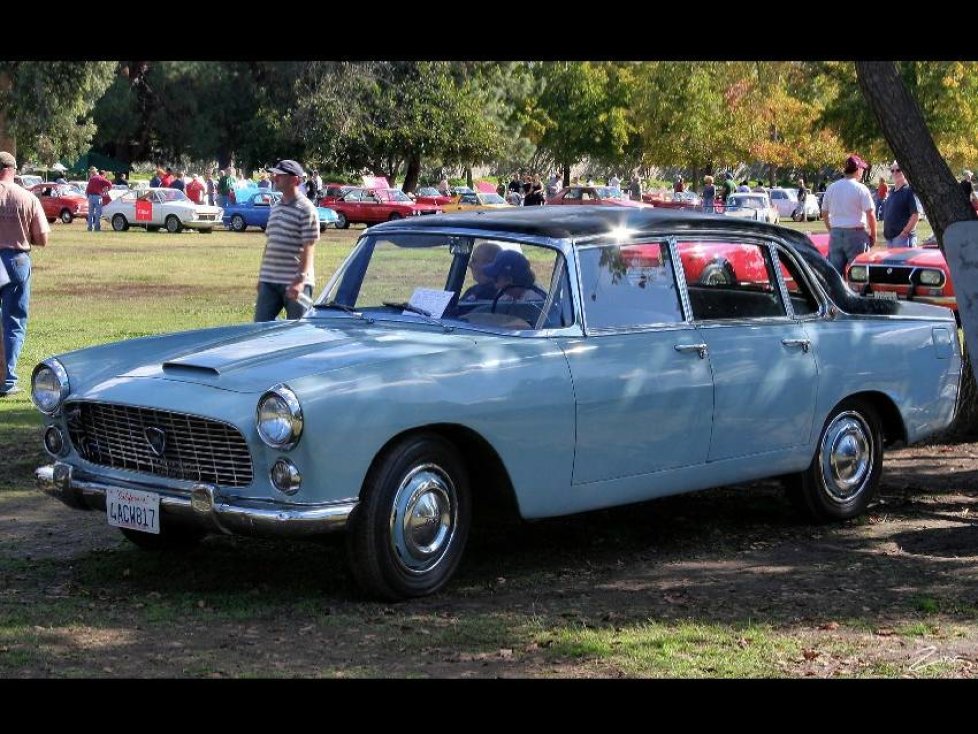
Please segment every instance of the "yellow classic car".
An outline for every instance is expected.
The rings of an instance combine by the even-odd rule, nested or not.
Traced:
[[[456,200],[449,204],[441,205],[446,213],[458,211],[471,210],[477,210],[505,208],[511,206],[502,197],[495,193],[467,192],[461,194]]]

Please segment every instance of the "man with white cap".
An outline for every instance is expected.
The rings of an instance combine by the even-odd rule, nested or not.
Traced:
[[[863,170],[870,168],[868,164],[856,154],[847,157],[844,167],[844,177],[833,183],[826,189],[821,207],[824,222],[830,234],[829,249],[829,261],[843,275],[848,264],[859,254],[870,248],[876,239],[877,222],[873,200],[868,188],[860,180]]]
[[[283,193],[282,199],[271,208],[266,228],[267,240],[261,263],[254,318],[256,322],[274,320],[284,307],[288,319],[300,318],[306,309],[299,301],[300,293],[311,297],[314,281],[314,248],[319,236],[319,222],[317,208],[297,190],[301,179],[305,175],[301,166],[294,160],[282,160],[266,170],[273,175],[274,188]]]
[[[0,398],[23,391],[17,384],[16,364],[26,336],[30,295],[31,267],[30,251],[33,246],[46,246],[50,229],[40,201],[33,193],[14,183],[17,166],[14,156],[7,152],[0,152],[0,324],[2,324],[4,364],[0,370]]]

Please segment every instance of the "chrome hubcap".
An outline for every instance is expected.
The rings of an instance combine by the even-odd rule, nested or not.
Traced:
[[[849,501],[865,488],[874,464],[874,449],[871,431],[862,416],[855,412],[848,411],[837,416],[825,431],[820,447],[819,460],[823,482],[830,500],[841,504]]]
[[[403,569],[414,574],[428,573],[443,560],[454,539],[458,512],[455,487],[447,473],[435,464],[427,464],[415,468],[404,477],[396,493],[390,519],[390,538],[395,557]]]

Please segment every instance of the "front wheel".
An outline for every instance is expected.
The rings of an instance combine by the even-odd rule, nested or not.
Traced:
[[[350,224],[346,216],[342,213],[338,212],[338,218],[335,226],[339,229],[348,229]]]
[[[128,231],[129,225],[124,215],[120,214],[115,214],[111,220],[112,227],[114,231],[121,232]]]
[[[403,217],[400,213],[394,212],[393,212],[388,216],[388,221],[396,221],[402,219]]]
[[[229,225],[231,230],[237,232],[244,232],[247,226],[246,222],[243,216],[239,214],[236,214],[231,217]]]
[[[65,224],[71,224],[73,220],[73,216],[71,212],[67,209],[63,209],[60,213],[59,217],[61,221]]]
[[[179,233],[183,228],[182,224],[177,216],[171,214],[166,217],[165,226],[168,232],[173,233]]]
[[[796,506],[816,522],[825,522],[852,518],[862,513],[876,494],[881,476],[883,439],[880,419],[874,407],[863,400],[852,399],[841,402],[827,419],[821,433],[815,455],[808,469],[787,478],[787,487],[790,498]]]
[[[371,596],[392,600],[421,596],[437,592],[447,583],[458,566],[468,535],[471,517],[470,493],[466,468],[451,444],[434,434],[418,434],[401,440],[379,457],[364,483],[359,504],[349,520],[347,540],[348,560],[354,577],[363,590]]]

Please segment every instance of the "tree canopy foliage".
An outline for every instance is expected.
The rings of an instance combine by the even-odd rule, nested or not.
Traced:
[[[126,161],[233,163],[250,170],[282,157],[291,157],[333,172],[383,174],[412,188],[422,171],[458,170],[489,163],[502,173],[516,167],[538,170],[588,163],[592,169],[626,173],[633,168],[672,167],[700,173],[735,168],[744,163],[765,166],[771,179],[834,168],[849,150],[879,162],[893,155],[860,91],[852,62],[588,61],[527,62],[341,61],[267,62],[121,61],[117,62],[0,62],[0,132],[15,136],[23,157],[46,161],[78,155],[90,144],[96,150]],[[897,64],[901,78],[919,104],[941,153],[955,169],[977,163],[978,149],[973,133],[978,121],[978,63],[916,61]]]

